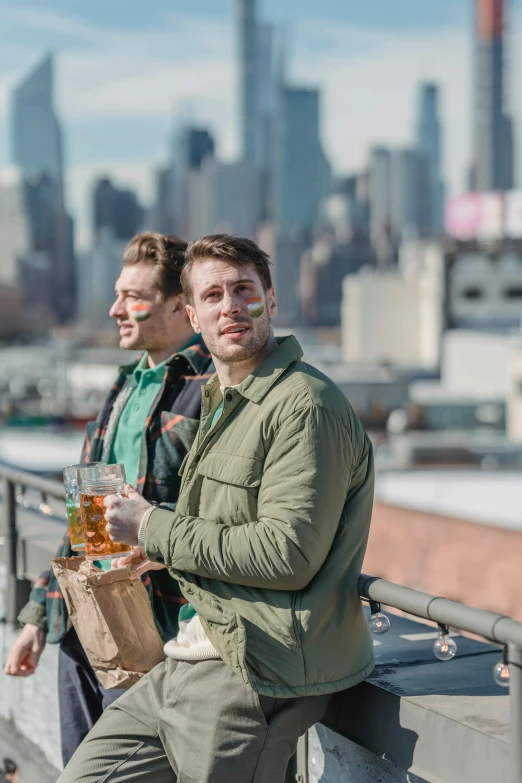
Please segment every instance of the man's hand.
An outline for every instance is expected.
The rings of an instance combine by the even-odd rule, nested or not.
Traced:
[[[134,551],[132,554],[112,559],[112,569],[124,567],[130,564],[132,566],[132,570],[130,576],[131,579],[137,579],[144,573],[151,570],[161,570],[167,567],[163,564],[148,560],[144,550],[140,547],[134,547]]]
[[[116,495],[109,495],[105,497],[104,504],[106,508],[105,517],[107,521],[106,529],[111,541],[125,543],[131,545],[137,545],[140,524],[145,511],[152,506],[131,486],[127,485],[127,498]]]
[[[9,654],[4,671],[8,675],[24,677],[28,676],[34,673],[46,643],[46,634],[41,629],[34,625],[28,623],[24,627]]]

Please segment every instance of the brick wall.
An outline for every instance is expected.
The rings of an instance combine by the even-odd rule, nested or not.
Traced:
[[[481,608],[508,615],[522,622],[522,533],[397,507],[375,502],[369,542],[363,569],[365,573],[382,577],[395,582]]]

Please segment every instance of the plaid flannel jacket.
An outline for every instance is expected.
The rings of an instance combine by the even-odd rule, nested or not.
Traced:
[[[182,461],[190,449],[198,429],[201,405],[201,388],[214,372],[210,353],[202,340],[172,356],[167,362],[165,378],[145,421],[141,443],[137,489],[150,502],[173,509],[178,497],[181,479],[178,474]],[[87,424],[81,461],[88,463],[107,459],[121,413],[136,384],[133,373],[139,360],[120,368],[118,378],[110,391],[96,420]],[[47,642],[59,643],[68,629],[68,614],[60,588],[53,572],[49,570],[42,573],[32,589],[29,601],[18,616],[20,623],[33,623],[47,632]],[[177,618],[180,606],[185,602],[177,583],[166,569],[145,574],[142,579],[149,593],[157,627],[163,639],[170,639],[177,634]],[[74,556],[67,533],[57,551],[56,557]]]

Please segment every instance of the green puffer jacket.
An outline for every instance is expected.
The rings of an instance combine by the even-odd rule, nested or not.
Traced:
[[[317,695],[342,690],[365,679],[373,669],[372,642],[356,587],[367,543],[373,500],[374,473],[371,443],[344,395],[330,379],[301,360],[302,350],[294,337],[278,338],[278,347],[260,367],[235,388],[225,389],[223,413],[210,430],[211,417],[221,396],[217,376],[213,376],[204,388],[200,431],[180,470],[183,480],[176,511],[154,510],[149,518],[145,546],[148,558],[165,563],[178,579],[182,592],[199,614],[209,638],[225,662],[258,693],[278,697]]]

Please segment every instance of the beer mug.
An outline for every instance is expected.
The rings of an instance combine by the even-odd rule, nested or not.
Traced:
[[[65,491],[66,517],[68,521],[69,534],[71,546],[74,551],[84,550],[84,543],[83,526],[80,517],[80,500],[78,478],[78,469],[85,466],[80,464],[66,466],[63,470],[63,476]],[[106,463],[90,463],[93,465],[101,465]]]
[[[115,495],[125,496],[125,470],[123,464],[109,464],[105,465],[91,465],[81,466],[78,470],[78,476],[80,492],[80,515],[83,528],[86,559],[98,561],[110,559],[133,552],[133,547],[123,543],[113,542],[107,534],[105,513],[104,498],[108,495]]]

